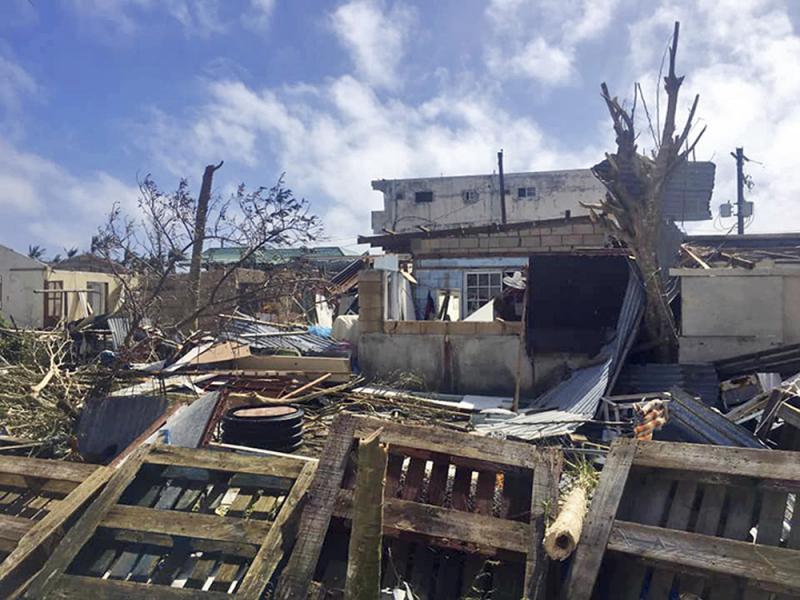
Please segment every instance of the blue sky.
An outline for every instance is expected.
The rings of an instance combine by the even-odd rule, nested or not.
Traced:
[[[440,0],[436,2],[375,0],[4,0],[0,6],[0,243],[24,250],[30,244],[44,245],[52,255],[74,245],[84,249],[114,200],[134,208],[138,179],[149,173],[168,190],[186,175],[196,190],[205,164],[226,160],[215,186],[223,194],[242,180],[252,186],[271,184],[285,170],[287,185],[311,201],[314,211],[322,217],[330,243],[352,247],[357,233],[370,233],[370,210],[381,209],[381,195],[370,188],[371,179],[492,172],[495,152],[504,147],[509,171],[588,167],[613,148],[613,137],[598,86],[606,80],[614,93],[629,98],[635,81],[640,81],[654,108],[658,70],[674,19],[682,20],[679,71],[686,74],[680,113],[684,116],[694,93],[701,93],[699,119],[709,129],[697,149],[697,159],[713,159],[719,165],[714,204],[735,198],[733,161],[728,152],[744,144],[755,186],[748,196],[758,204],[751,231],[800,230],[800,171],[795,140],[800,139],[800,41],[797,3],[777,0],[668,0],[645,2],[630,0]],[[727,230],[733,223],[729,220],[692,226],[708,231]],[[653,146],[642,122],[641,147]]]

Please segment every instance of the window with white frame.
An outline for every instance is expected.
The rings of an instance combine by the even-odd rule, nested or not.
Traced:
[[[536,187],[518,187],[518,198],[536,198]]]
[[[467,316],[484,305],[502,292],[502,283],[503,271],[482,271],[480,272],[468,272],[465,274],[466,312]]]

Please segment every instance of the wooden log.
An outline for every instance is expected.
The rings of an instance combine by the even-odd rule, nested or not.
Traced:
[[[548,530],[544,540],[544,547],[549,557],[554,560],[563,561],[573,553],[580,539],[587,506],[587,496],[585,486],[576,484],[565,498],[563,506],[558,516]]]
[[[386,447],[380,443],[381,430],[377,429],[370,437],[361,440],[358,450],[358,467],[354,497],[354,508],[352,518],[352,527],[349,544],[345,600],[372,600],[380,596],[383,517],[383,494],[387,463]]]

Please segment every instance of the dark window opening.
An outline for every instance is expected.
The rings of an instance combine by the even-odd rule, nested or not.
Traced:
[[[415,193],[415,202],[421,203],[424,202],[433,202],[433,191],[420,191]]]
[[[536,198],[536,187],[520,187],[517,194],[519,198]]]
[[[615,334],[617,322],[628,282],[629,270],[625,257],[612,256],[570,256],[540,255],[531,259],[529,270],[531,274],[528,313],[528,343],[530,352],[571,352],[592,355],[597,354],[605,343],[609,342]]]

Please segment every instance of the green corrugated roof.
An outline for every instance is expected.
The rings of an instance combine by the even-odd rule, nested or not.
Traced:
[[[320,257],[331,258],[347,256],[341,248],[333,246],[324,246],[313,248],[265,248],[256,252],[253,257],[255,263],[270,264],[284,262],[292,259]],[[242,247],[227,247],[225,248],[208,248],[203,253],[204,261],[220,264],[231,264],[239,261],[246,248]]]

